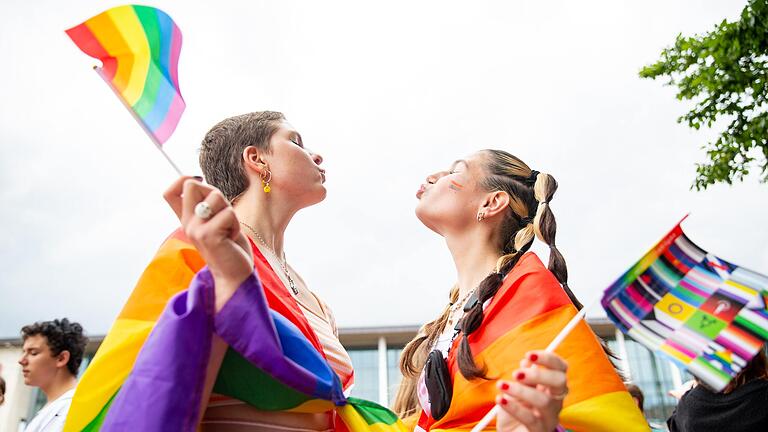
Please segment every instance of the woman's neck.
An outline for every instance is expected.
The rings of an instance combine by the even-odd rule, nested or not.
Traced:
[[[464,298],[469,292],[477,287],[488,275],[494,271],[496,263],[501,254],[493,244],[490,237],[477,232],[472,232],[454,236],[446,236],[446,242],[452,255],[457,272],[457,278],[459,289],[459,299]]]
[[[281,261],[284,254],[284,234],[287,227],[296,211],[268,202],[269,197],[259,197],[262,199],[253,199],[249,200],[245,199],[238,200],[233,206],[238,219],[242,224],[247,225],[245,232],[259,244],[265,243],[275,254]],[[262,237],[260,240],[258,236]]]

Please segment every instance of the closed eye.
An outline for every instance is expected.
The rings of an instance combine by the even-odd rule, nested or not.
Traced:
[[[460,159],[453,162],[450,167],[448,172],[450,173],[448,174],[453,174],[458,172],[460,172],[456,170],[458,169],[462,163],[465,166],[467,166],[467,162],[464,160]]]
[[[290,140],[290,141],[301,148],[304,148],[303,143],[301,143],[293,139]]]

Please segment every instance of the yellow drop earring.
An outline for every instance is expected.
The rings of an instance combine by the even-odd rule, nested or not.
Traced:
[[[263,172],[262,175],[262,181],[263,191],[266,193],[270,193],[271,191],[270,183],[271,179],[271,171],[267,170],[266,169],[266,176],[267,178],[265,180],[265,175]]]

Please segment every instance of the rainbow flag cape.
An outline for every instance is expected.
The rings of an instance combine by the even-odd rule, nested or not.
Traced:
[[[404,426],[393,413],[375,403],[344,397],[342,390],[349,387],[352,377],[343,384],[328,365],[318,339],[296,302],[253,243],[256,275],[248,287],[238,289],[237,298],[211,320],[205,301],[211,288],[202,269],[205,263],[179,229],[166,240],[141,277],[133,292],[79,383],[65,425],[64,431],[127,429],[134,430],[193,430],[197,407],[193,400],[201,383],[200,359],[207,359],[206,336],[214,332],[230,344],[215,384],[213,392],[238,399],[264,411],[323,412],[334,410],[337,414],[336,431],[405,431]],[[136,411],[155,414],[136,416]],[[172,385],[157,385],[165,379]],[[230,317],[228,322],[218,317],[225,315]],[[147,391],[156,396],[147,399]]]
[[[486,365],[488,377],[510,379],[527,351],[545,348],[577,312],[555,277],[533,253],[526,253],[507,276],[502,286],[485,309],[485,315],[482,326],[468,338],[477,363]],[[647,423],[620,379],[597,338],[585,322],[581,321],[555,352],[568,362],[567,376],[569,392],[560,415],[560,424],[568,430],[581,432],[650,431]],[[447,359],[453,378],[453,396],[449,412],[439,420],[433,419],[423,410],[416,431],[470,431],[494,405],[497,393],[496,379],[467,381],[459,372],[456,359],[460,338],[456,338]],[[493,422],[488,429],[496,430]]]
[[[134,5],[125,5],[110,9],[66,31],[67,35],[86,54],[102,61],[103,67],[97,70],[133,114],[137,120],[158,145],[163,144],[173,133],[186,106],[180,91],[177,72],[182,40],[181,32],[170,16],[156,8]]]
[[[717,391],[722,390],[730,381],[758,352],[768,338],[768,277],[725,261],[700,248],[687,237],[678,223],[666,236],[604,292],[602,304],[610,319],[625,333],[652,350],[668,357]]]

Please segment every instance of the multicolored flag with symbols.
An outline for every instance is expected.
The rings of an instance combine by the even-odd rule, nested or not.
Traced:
[[[715,390],[721,391],[759,351],[768,338],[768,276],[737,266],[719,258],[697,246],[683,232],[679,222],[660,242],[606,290],[601,302],[609,317],[622,331],[652,350],[666,355]]]

